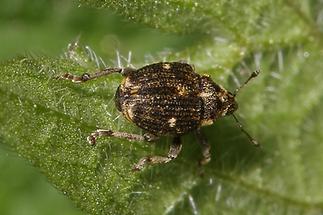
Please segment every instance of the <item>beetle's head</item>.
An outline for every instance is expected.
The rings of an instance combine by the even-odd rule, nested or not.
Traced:
[[[228,92],[227,103],[226,101],[227,105],[227,108],[228,106],[226,113],[226,115],[230,115],[234,113],[238,108],[238,104],[235,99],[235,95],[231,94],[233,93]]]
[[[217,93],[216,108],[217,106],[216,110],[217,114],[216,113],[216,118],[222,117],[224,116],[233,114],[238,108],[238,104],[235,99],[235,95],[229,92],[222,88]]]
[[[205,108],[204,113],[205,114],[204,118],[201,122],[201,126],[212,124],[214,120],[227,115],[232,115],[235,120],[238,126],[242,132],[246,134],[249,139],[253,144],[257,146],[259,145],[243,127],[234,113],[238,108],[238,104],[235,99],[235,98],[238,93],[252,78],[256,77],[260,72],[256,71],[251,74],[251,75],[245,82],[245,83],[235,90],[234,93],[229,92],[223,88],[219,85],[215,84],[211,79],[207,77],[203,77],[203,89],[199,96],[203,98],[205,104]]]

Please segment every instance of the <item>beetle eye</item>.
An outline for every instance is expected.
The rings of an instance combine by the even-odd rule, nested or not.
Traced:
[[[230,101],[230,106],[228,108],[226,115],[229,115],[234,113],[238,108],[238,104],[234,99]]]

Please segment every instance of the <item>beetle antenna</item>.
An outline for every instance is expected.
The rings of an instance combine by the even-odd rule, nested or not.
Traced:
[[[234,91],[233,95],[236,96],[241,89],[252,79],[256,77],[257,77],[260,72],[261,71],[258,70],[254,71],[244,83],[245,84],[243,84]]]
[[[240,122],[234,114],[232,114],[232,115],[241,131],[247,136],[249,140],[253,145],[258,147],[259,146],[260,146],[258,142],[245,130]]]

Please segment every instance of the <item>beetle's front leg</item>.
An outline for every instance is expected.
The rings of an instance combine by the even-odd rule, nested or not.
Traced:
[[[163,163],[167,163],[174,159],[178,156],[180,152],[182,147],[181,140],[179,136],[175,137],[174,138],[172,144],[171,143],[169,151],[167,155],[168,156],[147,156],[140,159],[138,163],[134,165],[133,169],[134,171],[138,171],[142,169],[147,165],[159,164]]]
[[[95,145],[97,137],[106,136],[111,137],[115,137],[122,138],[126,139],[130,141],[147,141],[149,142],[157,140],[159,137],[152,134],[146,133],[142,135],[135,134],[123,132],[109,130],[101,129],[97,129],[97,130],[91,133],[87,138],[88,142],[92,145]]]
[[[115,73],[120,73],[123,75],[125,75],[131,72],[136,70],[132,68],[105,68],[105,69],[92,73],[85,73],[79,76],[74,75],[70,73],[66,73],[60,76],[56,77],[56,79],[70,80],[74,83],[83,83],[87,81],[92,80],[97,78]]]
[[[198,129],[195,133],[198,141],[202,148],[202,156],[203,156],[201,160],[199,161],[199,165],[204,165],[210,162],[211,158],[210,148],[211,150],[211,148],[206,138],[200,129]]]

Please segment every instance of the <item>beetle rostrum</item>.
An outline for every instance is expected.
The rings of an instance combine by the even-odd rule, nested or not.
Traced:
[[[98,137],[105,136],[124,138],[133,141],[155,141],[161,136],[170,136],[174,137],[167,156],[147,156],[141,159],[134,165],[133,170],[140,170],[149,164],[167,163],[177,157],[180,152],[182,147],[181,140],[181,136],[189,132],[195,132],[198,141],[202,147],[202,152],[203,158],[198,162],[203,165],[207,163],[211,160],[210,147],[200,128],[211,124],[218,119],[227,115],[232,115],[237,123],[242,132],[244,132],[253,144],[259,145],[243,128],[234,113],[239,108],[235,98],[240,89],[252,79],[258,75],[257,71],[253,72],[246,82],[232,93],[215,83],[210,77],[196,73],[193,66],[189,64],[181,62],[158,62],[160,63],[151,64],[138,69],[128,68],[107,68],[92,74],[86,73],[80,76],[75,76],[71,74],[67,73],[59,77],[59,79],[66,79],[76,83],[82,83],[107,75],[114,73],[121,73],[124,77],[115,94],[115,103],[118,110],[123,114],[125,118],[132,122],[145,131],[143,135],[134,134],[118,131],[113,131],[109,129],[98,129],[88,136],[88,140],[90,144],[95,145]]]

